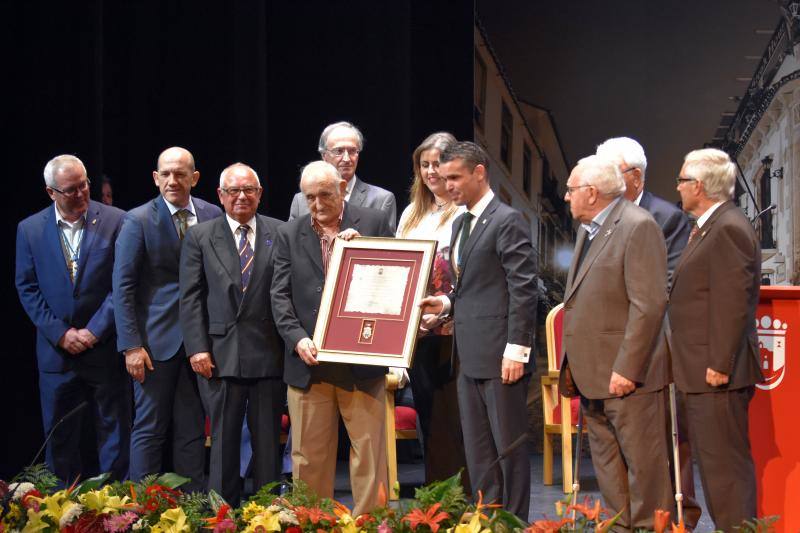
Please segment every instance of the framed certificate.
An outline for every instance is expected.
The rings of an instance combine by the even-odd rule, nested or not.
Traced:
[[[329,265],[313,339],[318,351],[318,361],[384,366],[411,367],[421,312],[417,304],[426,294],[437,245],[436,241],[383,238],[358,237],[348,241],[336,240]]]

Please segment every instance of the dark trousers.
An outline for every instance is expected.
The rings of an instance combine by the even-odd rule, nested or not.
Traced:
[[[625,530],[641,528],[652,530],[654,513],[657,509],[672,510],[674,499],[668,471],[667,445],[662,433],[665,423],[664,389],[656,392],[601,400],[589,400],[582,397],[582,405],[588,432],[593,465],[605,505],[613,514],[623,511],[617,525]]]
[[[211,421],[211,446],[208,488],[217,491],[230,505],[239,505],[241,494],[240,458],[242,427],[246,415],[252,443],[252,471],[255,490],[266,484],[279,479],[280,470],[279,443],[281,417],[286,396],[284,383],[280,377],[253,379],[227,378],[205,378],[198,375],[197,380],[201,396]]]
[[[46,461],[51,470],[68,485],[79,478],[84,479],[96,473],[83,471],[80,449],[82,419],[87,417],[93,421],[97,440],[98,462],[101,472],[110,472],[114,480],[123,480],[128,474],[130,439],[130,388],[129,381],[120,360],[115,364],[99,367],[76,366],[73,370],[62,372],[39,372],[40,395],[45,436],[58,421],[83,401],[88,400],[89,405],[60,425],[53,434],[46,448]]]
[[[748,430],[748,407],[754,393],[754,386],[737,390],[685,395],[693,455],[697,463],[708,509],[717,529],[725,531],[733,531],[733,527],[741,525],[742,520],[756,517],[756,486],[754,466],[751,454]]]
[[[194,374],[182,348],[177,355],[166,361],[152,361],[154,371],[145,370],[145,378],[143,383],[134,382],[135,415],[131,443],[130,478],[136,482],[145,475],[164,471],[163,457],[171,427],[172,437],[173,472],[189,478],[191,482],[181,488],[187,491],[199,491],[205,489],[205,437],[204,433],[205,417]]]
[[[501,503],[505,509],[527,522],[530,502],[530,465],[528,439],[524,440],[511,450],[513,443],[528,432],[527,407],[527,392],[530,375],[526,375],[514,384],[503,384],[500,377],[491,379],[471,379],[459,371],[458,383],[458,395],[467,464],[473,491],[482,490],[484,501]],[[497,461],[502,453],[503,458]]]
[[[456,377],[451,367],[452,337],[433,335],[418,339],[412,367],[409,370],[410,384],[419,421],[419,432],[424,452],[425,466],[425,482],[429,483],[449,478],[462,470],[462,483],[468,494],[470,490],[461,425],[459,414]]]

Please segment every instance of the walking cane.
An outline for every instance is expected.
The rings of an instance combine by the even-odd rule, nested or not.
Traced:
[[[681,475],[679,457],[679,440],[677,418],[676,393],[675,383],[669,384],[671,426],[672,430],[673,460],[675,488],[675,500],[677,505],[677,509],[679,524],[683,522],[683,495],[681,491]]]
[[[573,505],[577,504],[578,493],[580,489],[579,474],[579,468],[582,446],[582,438],[583,420],[582,407],[580,404],[578,408],[576,428],[577,428],[577,440],[575,448],[575,456],[573,472],[572,497],[572,501]],[[576,517],[576,510],[574,507],[572,517],[574,525]]]

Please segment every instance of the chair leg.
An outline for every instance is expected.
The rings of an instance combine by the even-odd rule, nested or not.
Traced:
[[[395,493],[394,488],[397,483],[397,464],[396,443],[395,420],[395,411],[394,390],[386,389],[386,410],[385,421],[388,480],[389,485],[386,489],[390,500],[398,500],[400,495]]]
[[[550,435],[545,431],[543,431],[543,485],[553,485],[553,444]]]
[[[572,428],[570,399],[563,396],[560,397],[561,418],[561,434],[562,456],[562,472],[563,490],[566,495],[572,493],[573,475],[572,440]]]

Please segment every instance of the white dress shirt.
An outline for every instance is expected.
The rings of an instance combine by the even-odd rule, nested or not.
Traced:
[[[247,233],[247,239],[254,254],[255,250],[256,241],[255,237],[256,233],[256,218],[254,215],[246,224],[242,224],[232,218],[226,213],[226,219],[232,232],[237,249],[238,249],[240,241],[240,236],[239,227],[243,225],[248,226],[249,230]]]
[[[184,209],[189,212],[189,216],[187,218],[187,229],[198,223],[195,209],[191,197],[190,197],[188,205],[184,207],[178,207],[168,201],[164,198],[164,200],[169,210],[176,232],[180,236],[180,223],[178,217],[175,216],[177,212]]]

